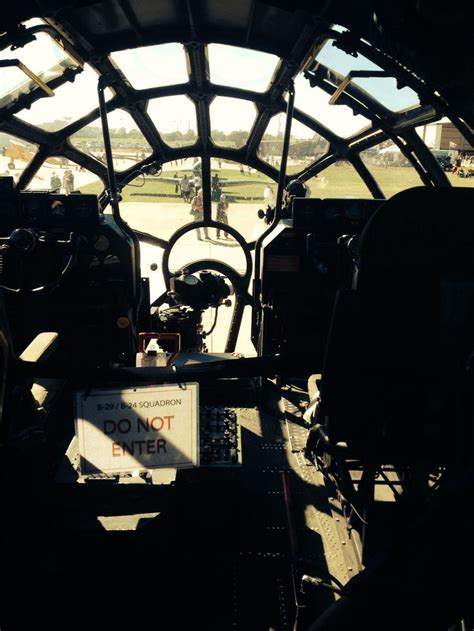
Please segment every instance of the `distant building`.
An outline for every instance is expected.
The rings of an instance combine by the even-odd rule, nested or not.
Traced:
[[[446,119],[423,126],[419,130],[419,134],[430,149],[441,150],[467,151],[474,149],[459,131],[452,122]]]

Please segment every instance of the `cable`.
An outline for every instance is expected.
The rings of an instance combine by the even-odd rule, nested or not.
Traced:
[[[215,314],[214,321],[209,331],[204,333],[203,335],[206,337],[210,335],[214,330],[217,322],[218,312],[219,306],[217,306],[215,310]]]

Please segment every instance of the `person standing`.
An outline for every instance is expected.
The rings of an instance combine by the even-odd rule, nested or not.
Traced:
[[[200,188],[202,183],[201,178],[198,174],[195,174],[194,178],[193,179],[193,184],[196,191],[199,191]]]
[[[227,225],[229,225],[228,216],[227,212],[229,207],[227,200],[226,194],[221,194],[219,202],[217,204],[217,212],[216,216],[217,222]],[[226,231],[222,230],[224,236],[225,234],[225,239],[229,240],[229,235]],[[219,239],[221,230],[220,228],[217,228],[217,239]]]
[[[269,185],[271,184],[267,184],[264,190],[263,195],[264,201],[267,206],[273,207],[275,202],[274,201],[274,195],[273,188]]]
[[[69,194],[73,192],[74,188],[74,176],[71,170],[70,169],[66,169],[63,179],[63,187],[66,194]]]
[[[59,193],[61,188],[61,180],[59,176],[58,176],[56,172],[53,172],[52,175],[50,182],[50,188],[53,193]]]
[[[186,174],[185,174],[183,178],[180,180],[180,185],[181,195],[184,201],[189,203],[190,201],[190,196],[191,184]]]
[[[193,198],[191,203],[191,207],[190,214],[194,216],[194,221],[203,221],[203,192],[200,188],[198,192]],[[207,226],[204,226],[203,229],[205,239],[209,239],[208,230]],[[198,240],[203,240],[201,236],[201,231],[198,226],[197,231],[198,236],[197,237]]]
[[[458,173],[458,176],[462,165],[462,156],[459,152],[454,161],[453,175],[454,174]]]
[[[220,198],[220,195],[221,191],[219,177],[217,173],[215,173],[213,177],[211,182],[212,196],[212,200],[218,202]]]

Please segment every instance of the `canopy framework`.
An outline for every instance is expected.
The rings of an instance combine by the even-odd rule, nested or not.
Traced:
[[[318,112],[310,113],[295,108],[294,119],[330,142],[327,153],[291,176],[307,180],[338,160],[349,160],[373,195],[380,196],[380,188],[359,157],[359,151],[375,146],[383,140],[391,139],[416,170],[424,183],[430,185],[447,185],[446,176],[414,131],[416,125],[438,120],[446,114],[472,143],[471,129],[456,113],[459,103],[452,107],[435,87],[435,83],[421,77],[417,70],[410,70],[406,61],[396,59],[389,39],[384,51],[378,41],[377,30],[371,26],[372,46],[363,37],[367,24],[361,28],[362,7],[357,18],[349,11],[342,14],[351,30],[332,28],[330,7],[309,11],[304,6],[291,11],[285,6],[274,7],[259,2],[229,3],[223,8],[212,2],[186,3],[184,12],[177,2],[158,3],[155,12],[146,11],[139,1],[57,8],[48,19],[45,28],[100,75],[106,75],[114,96],[107,104],[109,114],[119,108],[129,113],[153,150],[150,160],[168,161],[199,155],[203,157],[203,174],[210,170],[208,159],[212,156],[246,164],[277,181],[279,171],[258,156],[258,149],[270,119],[286,109],[285,99],[289,83],[303,70],[309,82],[331,96],[336,92],[344,78],[329,68],[311,62],[328,39],[333,39],[336,46],[351,55],[362,54],[395,76],[400,85],[407,85],[419,95],[420,105],[406,112],[392,112],[355,84],[348,85],[337,101],[372,122],[366,129],[344,139],[318,121]],[[106,181],[105,167],[100,161],[73,146],[69,137],[98,118],[98,108],[55,132],[45,132],[19,119],[14,115],[41,97],[41,91],[37,90],[21,96],[3,109],[0,130],[40,145],[38,153],[19,178],[18,187],[26,187],[48,156],[64,156]],[[183,41],[188,70],[188,82],[139,90],[134,88],[109,56],[113,51],[161,43]],[[258,92],[234,86],[217,85],[210,80],[207,42],[224,42],[278,55],[280,60],[266,90]],[[198,127],[196,143],[181,147],[170,147],[164,141],[147,111],[149,100],[172,95],[187,96],[195,106]],[[231,97],[256,104],[257,116],[244,146],[237,148],[219,146],[212,141],[209,108],[215,97]],[[80,69],[68,69],[61,77],[53,79],[50,86],[54,89],[74,79]],[[135,166],[118,174],[118,183],[123,186],[130,178]],[[11,43],[12,36],[9,32],[0,44]]]

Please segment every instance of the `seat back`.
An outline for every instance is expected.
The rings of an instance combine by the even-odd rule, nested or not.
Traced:
[[[411,459],[414,455],[438,458],[444,446],[443,436],[446,428],[459,413],[459,389],[474,347],[474,191],[466,188],[420,188],[405,190],[394,196],[373,215],[360,237],[352,291],[339,295],[334,311],[322,376],[322,390],[328,435],[334,441],[345,441],[360,454]]]
[[[3,436],[3,417],[4,405],[7,381],[7,374],[9,358],[11,353],[11,345],[8,321],[6,314],[3,296],[3,292],[0,288],[0,443]]]

